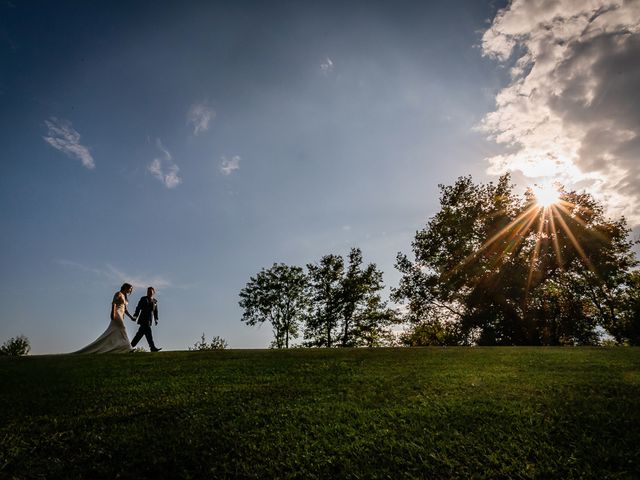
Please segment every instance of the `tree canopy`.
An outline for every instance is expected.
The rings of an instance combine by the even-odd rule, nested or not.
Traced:
[[[531,189],[522,196],[515,195],[509,176],[505,174],[495,183],[475,184],[470,177],[461,177],[451,186],[441,185],[440,210],[415,237],[412,243],[413,261],[402,253],[398,254],[396,267],[403,275],[391,298],[405,305],[405,319],[414,325],[406,340],[411,344],[554,345],[597,343],[599,326],[619,341],[637,342],[638,324],[638,274],[634,270],[637,264],[625,219],[611,220],[605,216],[603,207],[589,194],[559,189],[557,202],[546,206],[539,203]]]
[[[242,320],[249,325],[253,326],[266,321],[272,325],[274,336],[274,346],[278,348],[288,348],[290,339],[298,336],[300,324],[306,312],[308,301],[307,290],[307,280],[302,268],[300,267],[274,263],[269,269],[262,269],[255,277],[251,277],[249,282],[241,291],[239,304],[244,310]]]
[[[325,255],[318,264],[308,264],[311,296],[310,309],[305,336],[308,346],[324,346],[329,347],[338,345],[342,347],[373,346],[386,343],[388,339],[388,326],[397,321],[395,313],[382,299],[380,293],[384,287],[382,273],[373,262],[363,267],[362,251],[358,248],[352,248],[348,256],[348,266],[340,255]]]
[[[26,355],[30,352],[31,348],[29,340],[26,336],[22,335],[18,335],[7,340],[0,347],[0,355],[13,356],[21,356]]]

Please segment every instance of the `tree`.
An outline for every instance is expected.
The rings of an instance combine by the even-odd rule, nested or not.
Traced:
[[[31,351],[30,343],[27,337],[23,335],[18,335],[17,337],[13,337],[6,341],[0,348],[0,355],[11,356],[21,356],[26,355]]]
[[[242,320],[250,326],[254,326],[268,321],[272,326],[275,339],[273,344],[277,348],[289,348],[290,338],[297,338],[300,325],[308,305],[307,288],[307,278],[301,267],[275,264],[268,269],[262,269],[255,277],[251,277],[249,282],[241,291],[239,305],[244,309]]]
[[[612,326],[610,332],[618,344],[619,343],[627,342],[631,345],[636,346],[640,346],[640,270],[635,270],[629,276],[627,280],[628,282],[624,291],[621,296],[621,300],[624,305],[618,322]]]
[[[377,269],[376,264],[372,263],[363,268],[362,251],[358,248],[352,248],[348,257],[348,266],[341,283],[340,300],[342,304],[341,347],[350,347],[363,345],[374,346],[379,344],[385,339],[386,327],[392,323],[396,322],[395,312],[387,307],[380,297],[380,291],[384,288],[383,281],[383,273]]]
[[[337,255],[325,255],[318,264],[308,264],[312,305],[308,317],[305,335],[308,345],[329,347],[338,345],[342,347],[375,346],[388,342],[389,337],[387,327],[391,324],[397,322],[397,316],[381,299],[380,292],[383,288],[382,273],[373,262],[363,267],[362,251],[358,248],[352,248],[349,254],[346,269],[344,259]]]
[[[398,253],[396,267],[403,274],[398,288],[393,291],[392,298],[406,305],[406,318],[416,329],[414,341],[426,338],[428,342],[473,343],[492,345],[591,344],[597,342],[596,326],[601,326],[613,335],[623,336],[622,319],[629,315],[629,306],[622,301],[637,287],[630,286],[630,277],[636,264],[624,219],[612,220],[605,217],[603,208],[587,193],[566,192],[560,187],[558,203],[550,206],[539,205],[532,190],[527,191],[522,199],[514,194],[509,176],[505,175],[495,184],[475,185],[469,176],[461,178],[452,186],[441,186],[440,210],[416,236],[412,245],[415,260]]]
[[[189,348],[190,351],[206,351],[228,349],[228,344],[226,340],[219,336],[214,336],[209,343],[207,343],[204,332],[203,332],[200,340],[193,345],[194,346]]]
[[[392,346],[397,344],[397,340],[395,336],[389,328],[392,325],[400,323],[401,319],[395,310],[387,307],[378,294],[368,296],[362,306],[362,310],[354,317],[355,321],[355,328],[351,336],[351,342],[342,346],[364,346],[369,347]]]
[[[330,254],[322,257],[319,263],[307,265],[311,296],[310,297],[311,302],[306,324],[305,338],[308,346],[332,347],[337,339],[338,322],[342,313],[343,306],[341,297],[342,287],[342,280],[344,273],[344,261],[342,256]]]

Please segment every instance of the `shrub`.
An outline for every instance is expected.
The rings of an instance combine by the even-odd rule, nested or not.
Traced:
[[[26,355],[31,351],[30,343],[27,337],[23,335],[19,335],[16,337],[11,338],[4,343],[0,348],[0,355],[15,356],[21,356]]]
[[[200,340],[194,344],[194,346],[189,348],[190,351],[200,351],[228,349],[228,344],[225,339],[219,336],[213,337],[210,343],[207,343],[204,332]]]

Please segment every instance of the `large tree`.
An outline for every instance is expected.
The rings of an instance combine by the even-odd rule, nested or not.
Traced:
[[[277,348],[288,348],[290,339],[298,336],[299,328],[308,306],[307,279],[301,267],[275,263],[268,269],[262,269],[255,277],[251,277],[249,281],[241,291],[239,305],[244,309],[242,320],[252,326],[266,322],[272,325],[274,336],[273,346]]]
[[[509,177],[505,174],[496,184],[476,185],[469,176],[461,178],[452,186],[441,186],[440,210],[416,236],[412,244],[414,261],[399,253],[396,266],[402,274],[400,285],[393,293],[393,299],[406,305],[406,319],[414,325],[414,334],[409,343],[474,343],[492,345],[589,344],[597,341],[596,327],[601,326],[621,341],[632,326],[622,327],[633,300],[632,272],[637,264],[624,219],[612,220],[605,216],[602,206],[586,193],[559,191],[557,202],[547,206],[541,204],[531,189],[522,197],[515,195]]]

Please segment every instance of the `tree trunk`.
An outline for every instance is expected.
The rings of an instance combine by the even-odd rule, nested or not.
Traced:
[[[349,320],[348,322],[345,318],[344,334],[343,332],[342,346],[345,347],[347,346],[348,342],[348,336]]]

